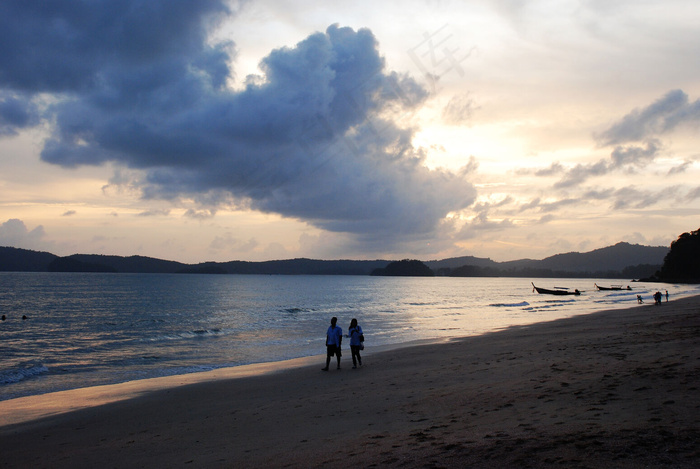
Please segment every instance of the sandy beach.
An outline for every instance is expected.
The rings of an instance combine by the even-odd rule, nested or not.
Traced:
[[[700,467],[700,296],[665,303],[604,312],[440,343],[373,352],[369,343],[362,369],[352,370],[349,347],[344,347],[343,369],[321,372],[324,356],[201,374],[77,390],[0,402],[0,468],[266,467],[596,467]]]

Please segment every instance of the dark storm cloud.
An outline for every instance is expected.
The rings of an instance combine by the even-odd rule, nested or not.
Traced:
[[[313,34],[293,47],[274,50],[259,64],[265,76],[251,78],[243,91],[226,88],[233,44],[208,44],[207,31],[214,19],[229,12],[223,1],[122,0],[81,3],[58,2],[38,8],[36,2],[9,1],[0,8],[0,87],[16,93],[53,93],[55,97],[44,116],[56,124],[40,155],[44,161],[67,167],[114,162],[119,165],[142,170],[145,175],[137,183],[145,197],[164,198],[194,197],[203,207],[187,216],[215,213],[216,203],[231,204],[303,219],[328,230],[353,233],[369,238],[398,234],[408,236],[431,233],[446,214],[472,204],[475,190],[462,176],[443,170],[428,170],[423,163],[425,156],[411,145],[413,129],[400,127],[397,122],[427,97],[425,89],[409,77],[387,71],[371,31],[330,26],[325,33]]]
[[[16,135],[18,130],[37,125],[40,120],[37,106],[29,99],[10,93],[0,91],[0,137],[7,136]]]
[[[99,86],[103,77],[116,69],[127,69],[156,62],[177,61],[177,57],[189,58],[192,63],[206,61],[209,50],[203,49],[207,34],[207,26],[219,14],[226,14],[229,10],[224,0],[112,0],[72,1],[5,0],[0,3],[0,84],[15,90],[57,92],[84,90]]]

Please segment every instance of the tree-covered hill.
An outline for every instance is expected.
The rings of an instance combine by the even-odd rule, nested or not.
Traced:
[[[700,229],[698,230],[684,233],[680,235],[676,241],[672,242],[669,253],[665,256],[663,265],[657,275],[659,280],[667,282],[683,282],[696,283],[700,282]]]

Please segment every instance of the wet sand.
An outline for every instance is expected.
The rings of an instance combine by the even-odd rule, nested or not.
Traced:
[[[152,467],[426,467],[700,467],[700,296],[665,303],[603,312],[442,343],[414,346],[373,353],[368,348],[362,369],[352,370],[349,350],[346,346],[342,371],[322,372],[323,356],[231,370],[65,392],[0,402],[0,468]]]

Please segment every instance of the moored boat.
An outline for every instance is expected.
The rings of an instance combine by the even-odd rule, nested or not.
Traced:
[[[603,291],[618,290],[624,290],[622,289],[628,290],[632,290],[630,286],[625,287],[624,289],[622,285],[611,285],[610,287],[606,287],[598,286],[598,285],[594,283],[595,287],[599,290]]]
[[[574,291],[570,291],[566,288],[560,287],[555,287],[555,289],[547,289],[535,286],[533,282],[531,282],[534,290],[535,290],[540,294],[563,295],[580,295],[580,291],[576,288]]]

